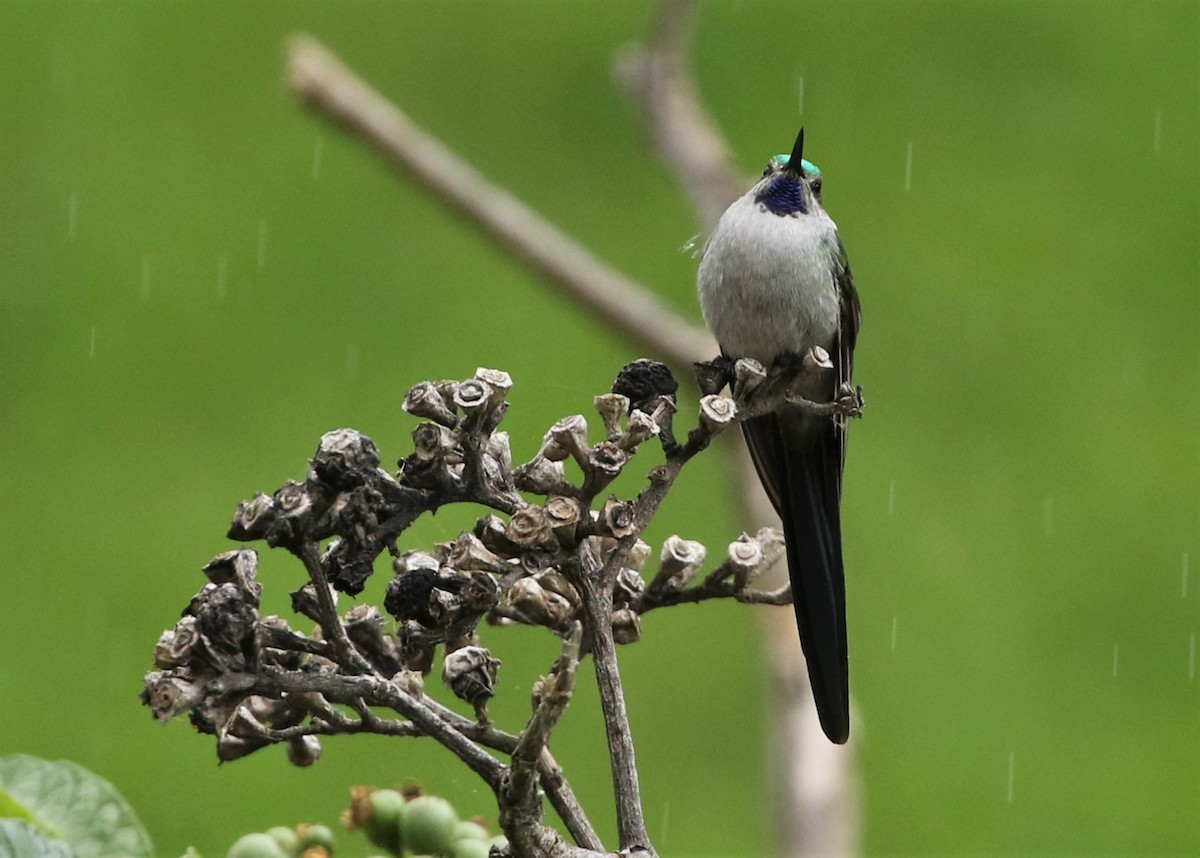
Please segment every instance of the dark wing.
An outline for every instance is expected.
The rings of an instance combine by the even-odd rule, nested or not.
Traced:
[[[853,355],[859,329],[861,325],[861,307],[844,248],[839,237],[837,257],[835,261],[835,286],[839,299],[839,326],[833,359],[837,376],[836,391],[844,383],[852,383]],[[840,454],[837,477],[838,495],[840,500],[841,485],[848,439],[848,428],[845,418],[835,422]]]

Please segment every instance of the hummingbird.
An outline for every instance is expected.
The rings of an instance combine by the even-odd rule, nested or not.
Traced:
[[[753,358],[769,369],[774,364],[800,365],[807,355],[810,369],[799,376],[795,389],[809,401],[829,403],[850,383],[854,348],[861,318],[859,301],[839,231],[822,204],[822,171],[803,158],[804,128],[800,129],[791,153],[771,157],[761,179],[723,213],[705,245],[698,273],[698,293],[705,320],[726,358]],[[820,723],[826,736],[834,743],[843,744],[849,736],[849,696],[844,574],[840,522],[840,501],[847,437],[845,417],[810,415],[797,406],[784,406],[775,412],[745,421],[741,427],[759,479],[782,522],[795,615]],[[812,366],[814,354],[823,368]]]

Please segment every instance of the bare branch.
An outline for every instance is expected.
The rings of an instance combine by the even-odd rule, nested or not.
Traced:
[[[715,351],[711,338],[705,330],[674,312],[647,289],[605,263],[516,198],[495,185],[347,68],[334,54],[311,36],[294,36],[289,45],[289,82],[310,107],[345,125],[379,149],[394,166],[401,167],[453,208],[483,228],[487,235],[638,344],[681,368]]]

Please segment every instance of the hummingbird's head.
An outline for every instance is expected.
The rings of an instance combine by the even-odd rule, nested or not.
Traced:
[[[821,205],[822,174],[818,166],[803,158],[804,129],[801,128],[791,154],[780,154],[771,158],[763,172],[763,178],[755,189],[755,200],[767,210],[779,216],[790,215],[796,216],[810,212],[810,199]]]

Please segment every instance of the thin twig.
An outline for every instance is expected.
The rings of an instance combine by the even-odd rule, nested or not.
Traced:
[[[671,310],[648,289],[614,269],[509,193],[494,184],[346,67],[332,52],[311,36],[299,35],[289,41],[289,84],[311,107],[349,127],[380,149],[394,166],[401,167],[462,214],[481,226],[493,239],[639,344],[679,368],[716,352],[710,335],[702,328]]]

